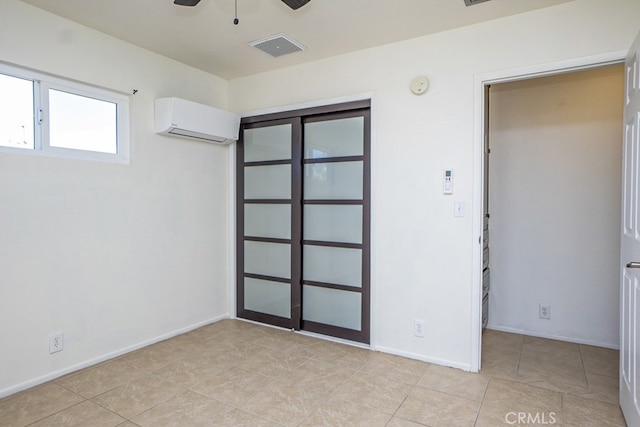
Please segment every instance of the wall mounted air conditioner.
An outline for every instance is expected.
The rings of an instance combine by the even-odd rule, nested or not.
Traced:
[[[160,134],[222,144],[227,144],[238,140],[240,116],[236,114],[205,105],[174,97],[155,99],[155,132]]]

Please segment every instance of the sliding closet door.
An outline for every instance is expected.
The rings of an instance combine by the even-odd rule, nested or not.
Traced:
[[[305,118],[303,132],[303,170],[302,329],[368,343],[369,335],[369,181],[368,143],[369,115],[367,110]]]
[[[297,330],[305,330],[365,343],[369,343],[369,278],[370,274],[369,251],[369,158],[370,124],[369,101],[243,119],[240,140],[237,146],[237,313],[239,317]]]
[[[294,301],[299,300],[300,262],[300,252],[298,248],[300,239],[300,160],[299,153],[300,127],[299,120],[281,120],[272,122],[244,126],[241,142],[238,146],[237,206],[238,218],[237,231],[238,237],[237,266],[238,286],[237,314],[241,317],[293,329],[299,322],[299,304],[297,310],[292,309]]]

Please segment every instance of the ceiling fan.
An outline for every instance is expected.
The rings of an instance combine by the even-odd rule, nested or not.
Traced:
[[[307,4],[311,0],[282,0],[286,5],[295,10]],[[184,6],[196,6],[201,0],[174,0],[174,4]]]

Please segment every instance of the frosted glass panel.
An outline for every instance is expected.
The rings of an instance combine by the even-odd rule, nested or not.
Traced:
[[[327,247],[320,246],[304,245],[303,250],[303,278],[305,280],[357,287],[361,287],[362,279],[362,251],[358,249]]]
[[[304,208],[304,240],[311,240],[350,243],[362,243],[362,206],[345,205],[341,206],[333,205],[306,205]]]
[[[271,126],[262,128],[248,129],[244,130],[244,158],[245,162],[274,160],[283,160],[291,158],[291,124],[285,124],[283,125]]]
[[[363,155],[364,125],[364,117],[349,118],[305,124],[305,158],[319,158]]]
[[[245,236],[276,238],[290,239],[291,235],[291,206],[282,204],[268,205],[270,204],[244,204],[244,232]]]
[[[363,195],[363,163],[359,161],[355,162],[347,162],[325,163],[307,164],[304,168],[304,199],[362,199]]]
[[[289,244],[268,243],[264,242],[244,241],[244,268],[245,272],[282,278],[290,278],[291,264],[290,260],[291,256],[291,249]]]
[[[290,318],[290,284],[249,278],[244,278],[244,308],[250,310],[286,318]]]
[[[303,286],[303,320],[306,320],[361,331],[361,293],[310,286]]]
[[[291,165],[274,165],[272,166],[261,166],[245,167],[245,181],[244,185],[245,199],[291,199]]]

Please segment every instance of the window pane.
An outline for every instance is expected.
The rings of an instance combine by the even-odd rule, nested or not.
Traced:
[[[244,236],[291,239],[291,205],[277,204],[272,205],[264,204],[245,204],[244,209],[245,218],[244,219]]]
[[[244,308],[250,310],[286,318],[290,318],[290,307],[291,303],[290,290],[290,284],[249,278],[244,278]]]
[[[303,250],[303,276],[304,280],[356,287],[362,287],[362,250],[358,249],[304,245]]]
[[[29,149],[34,149],[34,113],[33,100],[34,98],[32,81],[0,74],[0,146]]]
[[[251,241],[244,241],[244,262],[245,272],[287,279],[291,278],[291,246],[287,244],[272,243]]]
[[[283,160],[291,158],[291,124],[287,124],[244,130],[244,158],[246,162],[254,161]]]
[[[291,165],[273,165],[271,166],[257,166],[245,167],[245,178],[244,195],[245,199],[287,199],[291,198]]]
[[[362,206],[356,205],[304,205],[304,218],[303,231],[305,240],[312,240],[334,242],[357,243],[362,243],[362,226],[363,210]]]
[[[56,147],[117,154],[117,104],[109,102],[56,90],[49,89],[49,106],[50,146]]]
[[[356,162],[323,163],[307,164],[304,167],[304,197],[311,200],[326,199],[362,199],[363,195],[363,162],[360,161]]]
[[[319,158],[363,155],[364,127],[364,117],[353,117],[355,118],[340,119],[320,122],[308,123],[305,126],[305,159],[314,158]]]
[[[362,301],[360,293],[310,286],[303,286],[303,319],[309,321],[342,327],[354,330],[361,330],[361,319]]]

